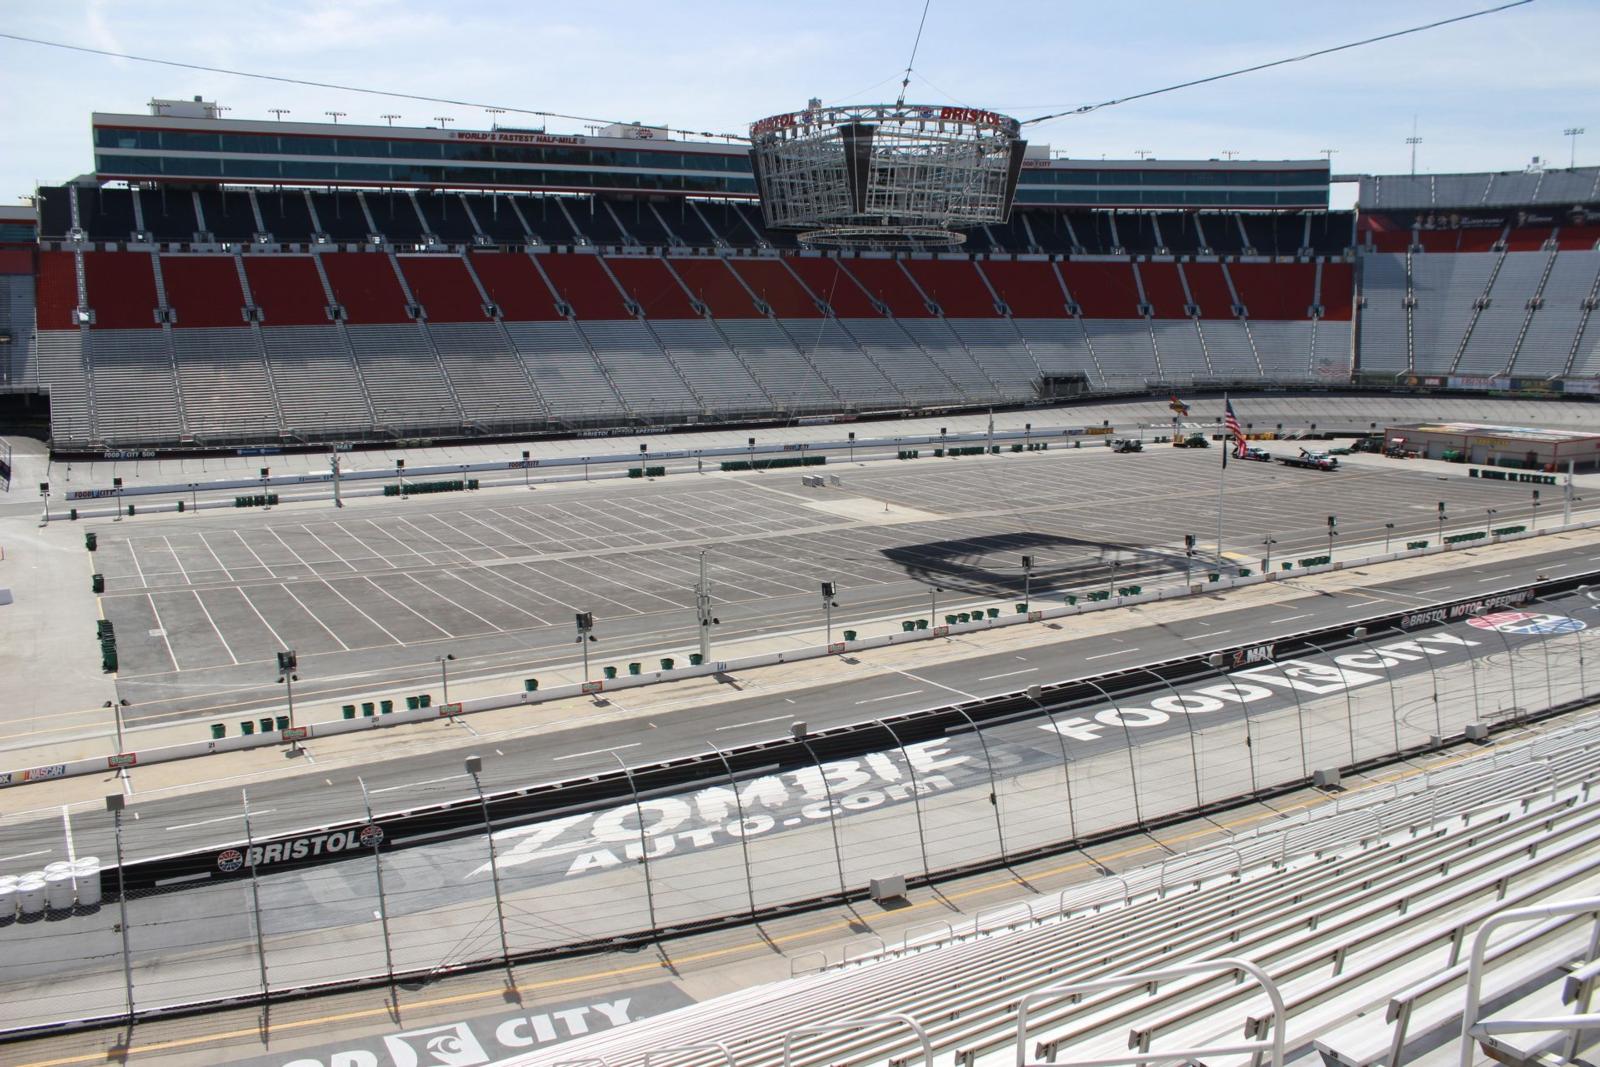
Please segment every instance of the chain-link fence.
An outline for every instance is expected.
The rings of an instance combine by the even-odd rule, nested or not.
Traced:
[[[72,907],[34,909],[0,922],[0,1029],[15,1030],[354,982],[410,978],[589,946],[616,945],[865,894],[874,878],[921,880],[1040,855],[1305,784],[1319,770],[1360,768],[1595,696],[1594,636],[1582,623],[1596,605],[1581,591],[1416,632],[1354,630],[1288,658],[1266,646],[1160,673],[1135,669],[1068,687],[1064,697],[981,720],[962,712],[799,737],[780,747],[722,752],[709,742],[689,781],[682,766],[624,765],[619,753],[603,751],[570,760],[564,786],[532,786],[524,800],[541,802],[537,817],[474,803],[463,813],[399,823],[384,813],[529,786],[512,760],[490,760],[441,779],[369,794],[361,782],[271,809],[251,807],[247,789],[237,811],[199,811],[195,825],[213,824],[219,848],[237,841],[231,878],[186,877],[116,893],[115,858],[160,856],[170,828],[137,818],[138,807],[76,819],[79,868],[91,847],[108,871],[104,898]],[[331,822],[384,827],[383,838],[350,830],[285,838],[285,830]]]

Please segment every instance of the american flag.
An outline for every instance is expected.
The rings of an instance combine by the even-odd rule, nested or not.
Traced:
[[[1243,458],[1246,446],[1246,440],[1244,432],[1236,417],[1230,401],[1225,399],[1225,413],[1224,420],[1226,432],[1233,438],[1233,453],[1236,458]]]

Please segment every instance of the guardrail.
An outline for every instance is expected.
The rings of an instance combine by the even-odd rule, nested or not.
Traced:
[[[820,759],[850,759],[885,746],[886,735],[898,747],[943,737],[953,729],[973,729],[1019,716],[1048,717],[1052,709],[1099,697],[1110,703],[1119,694],[1156,684],[1179,700],[1177,687],[1225,670],[1240,669],[1302,654],[1322,654],[1363,626],[1374,637],[1380,631],[1407,635],[1498,607],[1508,607],[1600,580],[1599,570],[1400,611],[1379,613],[1252,644],[1234,645],[984,698],[849,723],[812,732],[668,761],[497,791],[421,806],[376,813],[371,818],[342,820],[193,851],[126,860],[122,866],[102,869],[103,892],[158,888],[166,884],[252,876],[249,865],[227,861],[227,855],[268,857],[275,871],[336,861],[352,850],[380,849],[385,852],[482,832],[486,818],[499,827],[539,821],[557,812],[570,813],[627,804],[642,794],[724,784],[740,774],[782,772],[815,764]],[[576,695],[595,682],[543,691],[394,713],[387,720],[414,721]],[[606,682],[607,690],[648,684],[665,676],[692,677],[785,660],[785,653]],[[141,764],[135,753],[50,767],[30,780]],[[309,724],[296,739],[375,729],[386,720],[375,718]],[[174,748],[202,752],[235,750],[262,744],[260,736],[230,738]],[[923,638],[922,634],[894,634],[852,643],[852,651]],[[976,621],[958,629],[976,630],[1021,619]],[[1370,637],[1358,639],[1364,650],[1372,648]],[[1192,812],[1218,806],[1197,803]]]

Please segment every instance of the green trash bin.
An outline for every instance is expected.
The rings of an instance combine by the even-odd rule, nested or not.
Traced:
[[[971,612],[959,612],[956,617],[960,623],[967,623],[971,621]]]
[[[363,717],[372,717],[375,713],[375,704],[372,702],[362,702],[362,713]]]
[[[224,723],[214,723],[210,724],[211,736],[213,740],[222,739],[226,737],[226,727]]]
[[[385,699],[380,702],[380,706],[381,714],[387,715],[392,713],[394,709],[394,704],[393,700]]]
[[[93,531],[87,531],[85,534],[85,546],[88,551],[93,552],[97,550],[97,533]],[[74,518],[75,516],[75,508],[74,510]]]
[[[258,723],[259,731],[264,734],[273,731],[273,719],[270,717],[261,717]]]
[[[917,620],[906,620],[901,623],[903,632],[911,632],[917,629]]]
[[[929,620],[920,618],[915,620],[914,627],[917,631],[922,631],[928,629],[929,625]]]
[[[849,642],[853,642],[857,640],[857,631],[853,630],[844,630],[843,635],[844,641]]]
[[[987,609],[987,616],[992,619],[1000,617],[1000,609],[997,607],[991,607]]]
[[[640,675],[642,671],[642,664],[636,661],[635,662],[631,662],[627,665],[628,673],[631,675]]]
[[[280,715],[276,717],[275,723],[277,731],[281,732],[289,728],[289,717],[286,715]]]
[[[427,708],[431,707],[431,694],[425,693],[419,695],[418,700],[420,708]]]
[[[946,625],[955,625],[959,620],[957,615],[953,614],[948,614],[944,617]]]
[[[91,577],[91,584],[92,592],[98,594],[103,593],[105,588],[104,575],[99,573],[94,573]]]
[[[691,666],[699,666],[704,664],[704,658],[700,653],[691,653],[689,657]]]
[[[1020,614],[1026,614],[1028,610],[1028,605],[1024,603],[1015,604],[1015,613]]]
[[[530,693],[538,691],[538,682],[537,678],[529,678],[524,680],[524,691]]]
[[[1208,574],[1208,581],[1213,583],[1220,580],[1220,573],[1212,572]]]
[[[609,680],[616,678],[618,672],[616,666],[607,666],[603,668],[604,677]],[[633,671],[632,673],[637,673],[637,671]]]
[[[1282,561],[1280,564],[1280,569],[1284,571],[1292,570],[1293,566],[1292,561]]]
[[[669,671],[674,669],[675,660],[670,657],[665,657],[660,659],[660,667],[662,671]]]
[[[129,504],[127,507],[127,513],[129,517],[134,517],[136,513],[135,505]]]
[[[1070,594],[1065,597],[1065,601],[1068,606],[1072,606],[1076,604],[1078,598],[1076,595]]]
[[[419,706],[418,698],[415,696],[409,696],[406,698],[406,704],[407,710],[417,710]]]
[[[255,731],[255,723],[250,720],[242,720],[240,723],[240,731],[242,735],[253,735]]]
[[[353,704],[344,704],[341,709],[343,718],[348,720],[356,718],[356,706]]]

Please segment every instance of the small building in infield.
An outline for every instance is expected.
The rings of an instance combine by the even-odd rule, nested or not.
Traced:
[[[1569,461],[1577,471],[1600,469],[1600,433],[1454,422],[1391,425],[1385,431],[1385,449],[1417,454],[1427,458],[1520,468],[1526,470],[1566,471]]]

